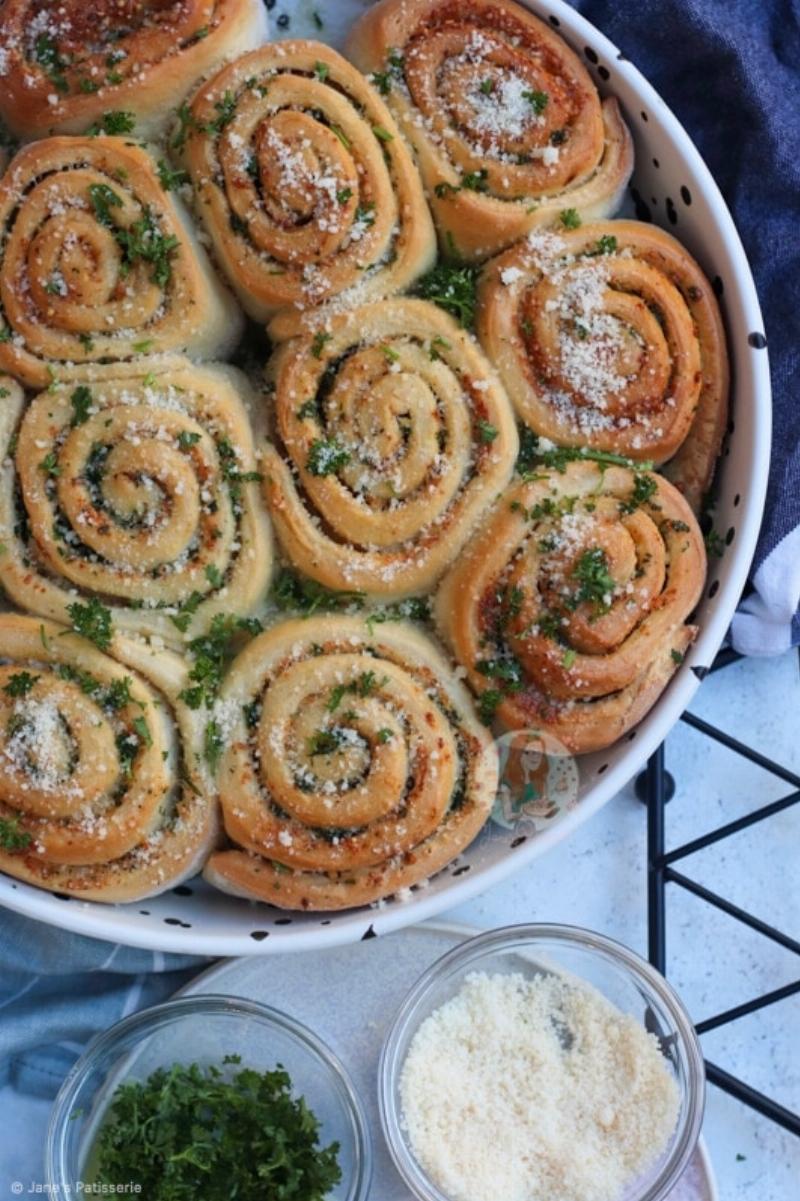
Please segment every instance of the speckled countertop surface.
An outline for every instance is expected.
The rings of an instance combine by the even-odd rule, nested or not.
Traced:
[[[485,927],[537,919],[591,926],[646,954],[645,811],[629,786],[568,840],[503,884],[442,916]],[[799,966],[794,955],[678,888],[669,885],[667,941],[669,976],[696,1022],[797,979]],[[681,862],[685,874],[796,938],[800,929],[800,805]],[[667,741],[667,759],[678,789],[667,810],[667,847],[678,845],[792,791],[790,787],[681,723]],[[796,771],[800,768],[800,675],[796,652],[777,660],[743,660],[706,679],[690,710]],[[710,1085],[704,1131],[723,1201],[797,1201],[800,1196],[800,1141]],[[702,1037],[706,1057],[797,1112],[800,1108],[800,997],[796,996]]]

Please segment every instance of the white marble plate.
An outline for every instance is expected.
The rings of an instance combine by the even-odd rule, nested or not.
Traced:
[[[639,216],[647,215],[678,237],[697,258],[718,293],[727,328],[734,386],[730,430],[718,469],[719,493],[713,521],[727,547],[723,559],[711,559],[704,595],[697,609],[698,637],[668,687],[646,718],[613,747],[579,758],[577,796],[543,816],[520,815],[513,828],[492,821],[458,860],[409,897],[393,898],[381,906],[328,914],[309,912],[285,913],[223,894],[198,879],[143,902],[110,906],[46,892],[0,876],[0,904],[47,922],[93,937],[157,950],[213,955],[267,955],[296,950],[317,951],[421,922],[490,888],[565,838],[609,801],[629,780],[664,738],[692,699],[724,638],[747,576],[761,520],[769,465],[771,393],[762,318],[750,269],[726,204],[693,143],[659,95],[616,47],[563,0],[519,0],[545,21],[549,21],[583,58],[601,92],[618,96],[636,145],[636,162],[630,195]],[[313,37],[341,49],[347,28],[372,0],[275,0],[270,9],[271,38]]]
[[[312,956],[287,954],[223,961],[192,981],[181,994],[224,993],[259,1001],[286,1012],[309,1027],[339,1056],[349,1073],[364,1106],[373,1141],[374,1173],[370,1196],[375,1201],[411,1201],[410,1195],[393,1165],[381,1134],[376,1085],[380,1050],[389,1024],[410,986],[429,965],[454,946],[479,931],[467,926],[432,922],[364,943],[318,951]],[[719,1201],[709,1158],[702,1141],[677,1187],[669,1195],[669,1201]]]

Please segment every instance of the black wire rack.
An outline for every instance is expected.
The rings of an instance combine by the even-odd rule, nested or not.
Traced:
[[[781,798],[679,846],[666,851],[666,806],[675,791],[674,781],[666,768],[664,743],[656,750],[636,782],[637,795],[647,806],[648,924],[648,952],[651,965],[666,975],[667,909],[668,884],[680,887],[772,941],[800,956],[800,942],[786,933],[770,925],[684,874],[677,866],[692,855],[762,821],[766,820],[800,802],[800,776],[697,716],[686,711],[681,718],[690,727],[767,771],[790,786],[791,791]],[[795,1135],[800,1136],[800,1116],[717,1065],[706,1060],[707,1080]],[[698,1035],[728,1024],[800,992],[800,979],[699,1022],[695,1027]],[[733,650],[722,650],[709,671],[718,671],[740,658]]]

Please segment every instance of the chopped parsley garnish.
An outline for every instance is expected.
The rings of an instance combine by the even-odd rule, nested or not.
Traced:
[[[677,665],[681,665],[684,661],[684,655],[680,652],[674,649],[671,649],[670,653],[672,661]]]
[[[359,609],[363,607],[365,594],[357,591],[337,591],[329,589],[314,580],[305,578],[286,568],[279,572],[270,592],[271,598],[280,611],[297,611],[307,617],[318,611],[330,612],[354,607]]]
[[[106,226],[113,227],[114,223],[111,211],[111,207],[122,207],[122,199],[109,185],[102,183],[89,184],[88,192],[97,219]]]
[[[605,551],[599,547],[593,547],[582,552],[572,570],[572,575],[579,586],[566,602],[568,608],[573,610],[583,603],[588,603],[592,605],[595,618],[610,611],[610,602],[616,586],[615,582],[608,569],[608,561]]]
[[[129,134],[134,130],[136,123],[136,117],[133,112],[118,110],[114,110],[102,114],[99,121],[92,126],[88,132],[89,136],[97,136],[101,134],[112,136],[119,136]]]
[[[66,608],[70,617],[73,631],[91,641],[101,650],[105,651],[110,648],[113,632],[111,611],[95,598],[91,598],[86,604],[72,603]]]
[[[384,345],[381,350],[386,360],[391,364],[398,362],[400,358],[398,351],[391,347]]]
[[[534,112],[537,116],[544,112],[549,100],[548,93],[538,90],[526,90],[522,92],[523,98],[529,101]]]
[[[564,653],[561,662],[564,669],[569,670],[574,664],[578,655],[575,650],[569,647]]]
[[[298,419],[319,419],[319,413],[317,401],[312,398],[305,401],[296,411],[296,415]]]
[[[503,699],[503,693],[497,689],[488,689],[479,696],[477,705],[479,718],[484,725],[490,726],[496,717],[497,710]]]
[[[209,583],[215,588],[221,587],[223,582],[223,575],[219,568],[212,564],[208,564],[205,568],[205,576]]]
[[[364,699],[372,695],[377,687],[386,682],[386,678],[379,680],[375,672],[371,670],[362,673],[353,681],[347,684],[336,685],[332,690],[327,706],[328,712],[335,712],[345,695],[354,695]]]
[[[341,128],[341,127],[336,124],[331,124],[330,129],[339,140],[345,148],[349,150],[351,148],[351,144],[347,136]]]
[[[440,262],[417,283],[415,290],[417,295],[436,304],[457,318],[463,327],[471,328],[474,322],[476,301],[476,290],[478,275],[480,268],[476,266]]]
[[[204,706],[211,708],[216,697],[222,678],[231,640],[237,631],[242,629],[242,623],[230,615],[218,612],[214,617],[208,632],[192,640],[187,647],[193,663],[189,672],[190,685],[178,695],[190,708],[196,710]]]
[[[381,728],[377,733],[377,739],[380,744],[387,744],[393,736],[393,731],[388,728]]]
[[[306,467],[309,473],[315,476],[324,476],[336,473],[351,460],[351,453],[335,439],[315,439],[310,446]]]
[[[483,80],[479,86],[479,91],[485,95],[491,95],[493,92],[495,87],[495,83],[493,79],[488,78],[488,79]]]
[[[617,238],[612,235],[602,235],[597,241],[593,250],[589,253],[592,255],[604,255],[614,253],[617,249]]]
[[[127,229],[119,228],[115,229],[115,237],[126,255],[122,267],[127,270],[140,260],[149,263],[152,269],[151,280],[162,288],[169,283],[172,273],[171,260],[179,245],[179,239],[174,235],[163,235],[150,209],[146,208],[141,218],[135,222]]]
[[[211,771],[216,772],[224,747],[224,741],[221,728],[216,720],[212,719],[206,723],[204,734],[204,757]]]
[[[71,402],[73,409],[73,415],[70,423],[73,428],[83,424],[88,420],[92,403],[92,394],[90,389],[85,385],[79,385],[71,394]]]
[[[227,1056],[221,1067],[177,1064],[156,1070],[144,1080],[127,1080],[116,1089],[97,1136],[95,1179],[100,1187],[135,1179],[147,1201],[176,1201],[189,1197],[235,1197],[240,1201],[324,1201],[341,1179],[338,1142],[324,1147],[319,1142],[320,1124],[302,1096],[296,1097],[290,1076],[281,1068],[265,1072],[246,1067],[231,1074],[226,1065],[240,1063],[239,1056]]]
[[[344,734],[336,728],[315,731],[315,732],[307,741],[307,751],[310,756],[325,755],[338,751],[344,741]]]
[[[341,205],[343,205],[351,199],[353,195],[353,190],[349,187],[341,189],[337,192],[337,202]]]
[[[579,228],[582,223],[580,215],[577,209],[573,208],[560,211],[560,219],[563,226],[567,229],[573,230]]]
[[[60,476],[60,468],[58,465],[58,456],[56,450],[50,450],[39,464],[39,469],[45,473],[50,478],[54,478]]]
[[[237,453],[231,442],[226,438],[221,438],[217,443],[217,448],[221,463],[222,475],[229,487],[231,495],[235,501],[241,496],[241,484],[261,481],[262,477],[258,471],[250,471],[244,472],[239,469]]]
[[[497,428],[485,419],[482,419],[477,422],[479,441],[483,444],[491,444],[498,436],[499,432]]]
[[[197,610],[205,598],[201,592],[193,591],[186,601],[182,603],[177,614],[170,615],[170,619],[172,623],[180,632],[185,633],[188,629]]]
[[[180,449],[186,450],[197,444],[201,436],[198,432],[183,430],[177,434],[177,443]]]
[[[480,673],[488,678],[499,682],[503,692],[508,693],[517,692],[522,688],[524,681],[523,670],[521,664],[514,656],[488,659],[478,661],[475,666]]]
[[[374,625],[389,622],[409,620],[424,621],[430,619],[430,611],[427,599],[422,597],[412,597],[399,601],[393,602],[372,612],[366,619],[366,624],[371,636],[374,635]]]
[[[32,836],[20,827],[20,819],[16,816],[8,818],[0,818],[0,848],[9,853],[17,853],[26,849],[32,841]]]
[[[43,32],[37,35],[34,45],[34,57],[50,80],[57,92],[64,94],[69,91],[69,86],[63,71],[71,64],[60,53],[54,40],[48,33]]]
[[[328,342],[332,340],[332,335],[319,330],[315,335],[312,343],[311,352],[315,358],[320,359],[323,351]]]
[[[151,734],[144,717],[138,716],[133,719],[132,725],[140,741],[141,745],[148,747],[152,746],[153,742]]]
[[[382,142],[387,143],[394,140],[394,135],[384,127],[379,125],[373,127],[373,134]]]
[[[27,671],[21,671],[11,676],[3,688],[6,695],[12,698],[23,698],[29,693],[40,677]]]
[[[655,477],[646,473],[636,472],[634,476],[634,485],[630,498],[626,501],[621,503],[620,508],[622,513],[631,513],[641,506],[647,503],[652,503],[653,496],[657,493],[658,487]]]
[[[429,358],[433,361],[438,361],[442,359],[442,355],[439,350],[447,350],[451,349],[451,343],[442,337],[437,335],[431,341],[429,348]]]
[[[704,534],[704,540],[707,552],[717,558],[722,558],[725,551],[725,542],[721,535],[712,527]]]
[[[320,61],[317,61],[314,66],[314,73],[320,81],[325,81],[328,77],[330,73],[330,68],[327,64]]]
[[[174,190],[187,183],[189,179],[188,171],[181,169],[173,169],[163,158],[158,160],[158,176],[160,184],[165,191],[169,191]]]
[[[217,116],[205,126],[205,132],[219,133],[234,120],[236,109],[236,97],[232,92],[226,90],[222,98],[215,102],[214,106]]]

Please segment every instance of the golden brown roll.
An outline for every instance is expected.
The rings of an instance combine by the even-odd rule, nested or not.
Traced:
[[[445,251],[468,261],[484,259],[538,227],[556,221],[561,210],[575,209],[585,220],[613,215],[620,203],[633,165],[633,145],[614,98],[601,102],[590,76],[565,41],[525,9],[509,0],[382,0],[364,12],[348,41],[348,54],[382,92],[414,150]]]
[[[292,340],[277,350],[268,370],[274,390],[274,418],[281,451],[268,448],[263,457],[265,495],[285,555],[305,574],[334,590],[362,591],[379,598],[398,598],[427,591],[458,554],[476,522],[511,476],[519,442],[509,401],[473,340],[437,307],[421,300],[398,299],[376,303],[333,318],[322,332]]]
[[[663,690],[696,632],[686,621],[700,597],[707,567],[702,536],[689,506],[673,486],[657,475],[586,460],[570,462],[563,471],[541,470],[507,490],[443,582],[436,600],[437,623],[479,697],[481,717],[489,723],[496,716],[511,729],[535,728],[556,736],[573,753],[589,752],[611,745],[646,713]]]
[[[250,614],[264,597],[271,573],[271,540],[268,520],[261,498],[247,403],[252,402],[244,377],[232,367],[196,367],[182,359],[152,361],[147,373],[132,365],[98,367],[36,396],[24,410],[21,395],[11,396],[0,403],[0,580],[7,595],[21,607],[65,623],[75,599],[91,601],[107,609],[114,628],[178,641],[202,633],[218,613]]]
[[[191,712],[177,697],[186,682],[186,666],[175,655],[117,635],[104,651],[64,627],[25,616],[2,614],[0,618],[0,871],[39,887],[95,901],[122,902],[157,894],[198,872],[218,834],[217,808],[211,772],[203,759],[203,716]]]
[[[665,472],[697,510],[712,478],[727,420],[729,370],[723,326],[712,288],[696,263],[674,238],[652,225],[631,221],[615,221],[534,234],[486,265],[478,291],[477,333],[487,354],[496,366],[520,418],[539,435],[561,446],[586,446],[641,461],[670,462]]]
[[[497,786],[498,768],[496,750],[474,715],[469,696],[431,640],[409,624],[381,625],[373,637],[362,618],[337,616],[285,621],[253,640],[232,665],[217,705],[224,718],[226,750],[217,775],[227,834],[238,848],[212,854],[204,873],[208,881],[225,891],[295,909],[344,909],[366,904],[422,881],[448,864],[474,839],[489,815]]]
[[[212,239],[218,259],[249,314],[261,322],[282,314],[270,327],[270,336],[281,339],[299,330],[301,314],[334,298],[342,308],[400,291],[430,266],[435,254],[435,236],[418,174],[385,104],[354,68],[332,49],[319,43],[298,41],[268,45],[229,64],[198,92],[176,140],[185,143],[185,160],[194,184],[198,212]]]
[[[0,367],[32,387],[44,387],[77,364],[135,359],[168,351],[185,350],[200,358],[223,353],[237,343],[242,318],[232,297],[218,281],[189,224],[157,177],[155,165],[145,150],[115,137],[55,138],[29,145],[18,153],[0,181]]]
[[[0,98],[0,114],[13,132],[27,140],[55,133],[81,133],[111,116],[120,133],[134,131],[139,138],[158,135],[174,109],[199,79],[218,66],[225,58],[251,49],[266,39],[268,33],[266,11],[261,0],[51,0],[4,0],[0,13],[0,47],[4,65]]]

